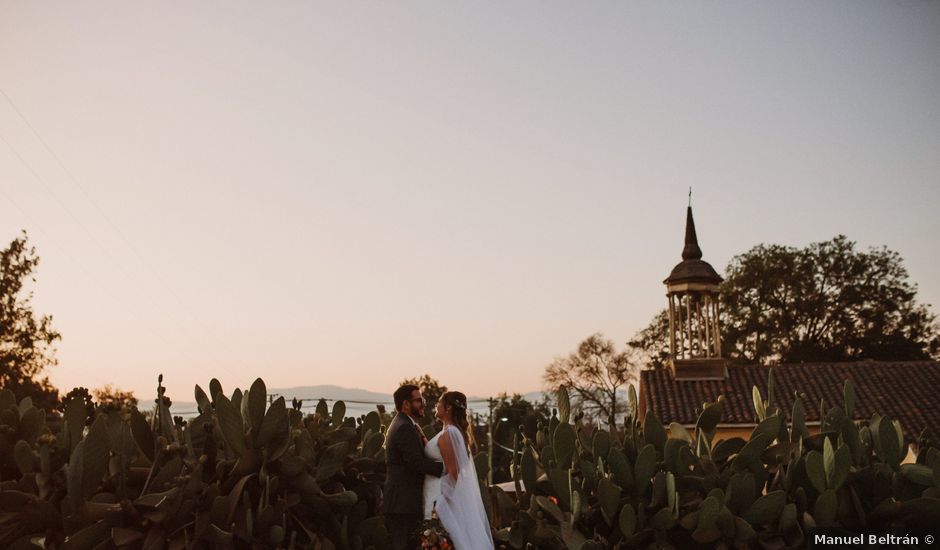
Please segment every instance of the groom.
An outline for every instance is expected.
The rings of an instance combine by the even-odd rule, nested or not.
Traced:
[[[426,457],[423,450],[427,440],[417,421],[425,415],[425,402],[418,387],[414,385],[403,385],[394,394],[395,407],[398,412],[392,421],[386,435],[386,454],[387,474],[384,490],[384,508],[386,524],[392,540],[392,548],[396,550],[411,550],[419,546],[416,534],[423,516],[423,484],[425,475],[442,476],[443,464]]]

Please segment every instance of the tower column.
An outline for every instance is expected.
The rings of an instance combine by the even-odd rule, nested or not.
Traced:
[[[715,344],[716,352],[716,356],[720,358],[722,357],[721,342],[721,337],[719,317],[719,301],[715,299],[714,305],[715,327],[716,339]]]
[[[667,293],[669,324],[669,346],[670,354],[674,356],[676,351],[675,319],[675,312],[673,296],[672,294]]]
[[[711,323],[711,318],[709,310],[711,301],[710,297],[706,295],[703,305],[704,328],[706,336],[704,351],[704,357],[712,357],[712,335],[713,333]]]

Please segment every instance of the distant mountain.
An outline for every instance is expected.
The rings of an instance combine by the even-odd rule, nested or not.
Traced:
[[[301,386],[284,389],[268,389],[269,393],[283,395],[288,401],[293,397],[300,399],[315,399],[324,398],[328,400],[361,401],[386,403],[392,404],[392,392],[382,393],[355,388],[349,388],[333,385],[317,385],[315,386]],[[523,394],[525,399],[531,401],[542,400],[543,392],[536,391]],[[476,396],[472,395],[467,398],[473,401],[486,399],[487,396]]]
[[[534,391],[521,394],[523,398],[531,403],[538,403],[544,398],[542,397],[547,395],[551,401],[554,401],[554,396],[541,391]],[[485,399],[485,397],[481,398],[472,397],[468,397],[468,399]],[[513,395],[513,392],[507,392],[510,397]]]
[[[393,407],[393,398],[391,392],[387,393],[376,392],[357,388],[350,388],[334,385],[316,385],[312,386],[299,386],[287,388],[268,388],[268,394],[283,396],[289,405],[292,398],[307,400],[317,400],[323,398],[330,402],[337,400],[342,400],[348,404],[355,404],[361,402],[355,409],[373,410],[372,404],[377,403],[385,404],[390,411]],[[171,407],[171,414],[187,417],[195,415],[197,407],[195,402],[181,401],[174,401]],[[470,408],[479,411],[486,408],[486,404],[480,402],[488,397],[468,396],[468,400],[474,402]],[[525,399],[534,403],[540,401],[545,394],[539,390],[522,394]],[[153,401],[139,403],[141,410],[153,409]],[[550,395],[550,399],[555,399]]]
[[[268,393],[283,396],[289,402],[292,398],[303,399],[317,399],[324,398],[328,400],[363,401],[378,403],[392,403],[393,399],[391,392],[383,393],[356,388],[347,388],[335,385],[316,385],[314,386],[299,386],[288,388],[269,388]]]

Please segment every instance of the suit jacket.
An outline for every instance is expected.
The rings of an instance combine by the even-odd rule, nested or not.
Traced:
[[[399,412],[393,419],[386,435],[386,456],[387,472],[383,496],[384,510],[386,514],[423,514],[423,484],[425,475],[441,476],[443,472],[443,464],[426,457],[424,453],[424,445],[411,418]]]

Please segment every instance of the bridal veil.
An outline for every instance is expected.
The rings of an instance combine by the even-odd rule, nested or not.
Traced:
[[[458,469],[458,476],[456,483],[446,471],[441,479],[441,496],[436,505],[437,514],[443,526],[448,532],[457,550],[492,550],[494,546],[490,526],[484,507],[474,462],[467,452],[467,447],[462,434],[456,426],[449,425],[444,428],[445,433],[440,437],[448,437],[456,458]]]

